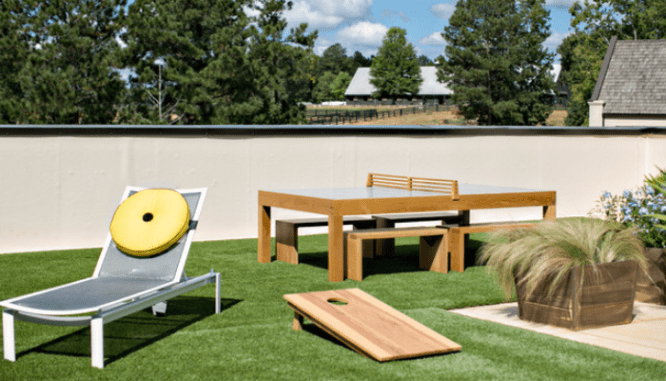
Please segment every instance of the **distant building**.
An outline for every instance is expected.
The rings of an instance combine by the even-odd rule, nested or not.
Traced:
[[[431,66],[424,66],[420,68],[423,81],[420,86],[419,93],[412,95],[400,95],[393,98],[387,98],[377,99],[373,98],[372,93],[376,91],[375,86],[370,83],[370,68],[366,67],[358,68],[345,93],[347,104],[358,105],[364,105],[393,104],[395,99],[395,104],[404,105],[445,104],[453,92],[444,84],[437,81],[437,67]]]
[[[666,126],[666,58],[666,40],[636,40],[618,41],[617,37],[613,37],[610,42],[589,105],[589,125],[610,127],[619,126]]]

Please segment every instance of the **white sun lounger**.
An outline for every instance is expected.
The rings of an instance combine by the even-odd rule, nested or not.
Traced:
[[[215,313],[220,313],[220,274],[212,272],[198,277],[188,278],[183,271],[206,193],[205,189],[177,190],[185,197],[190,209],[190,229],[181,239],[164,253],[151,257],[132,257],[119,251],[109,233],[92,277],[71,283],[0,302],[5,309],[2,314],[4,358],[10,361],[16,361],[14,329],[14,319],[35,323],[62,326],[91,326],[91,347],[92,367],[104,368],[104,324],[108,323],[149,307],[153,306],[164,309],[166,300],[213,282],[216,282]],[[127,187],[122,200],[144,188]]]

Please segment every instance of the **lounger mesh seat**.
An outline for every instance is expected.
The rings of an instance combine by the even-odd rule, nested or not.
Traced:
[[[14,319],[53,325],[91,325],[91,346],[92,366],[100,368],[104,367],[103,325],[145,308],[162,303],[173,297],[213,282],[216,283],[215,313],[220,313],[220,274],[212,272],[195,278],[188,278],[183,270],[194,234],[206,190],[201,189],[179,191],[184,197],[190,209],[190,230],[178,242],[161,254],[150,257],[135,257],[127,255],[118,249],[109,234],[92,277],[75,282],[0,302],[0,306],[7,308],[3,312],[3,343],[5,360],[15,361],[15,355],[13,323]],[[141,189],[129,186],[124,194],[123,200]],[[73,316],[87,313],[95,313],[88,316]]]

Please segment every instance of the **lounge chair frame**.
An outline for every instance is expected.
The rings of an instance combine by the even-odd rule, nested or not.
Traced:
[[[173,280],[166,280],[158,285],[93,307],[67,310],[53,310],[32,308],[18,304],[21,300],[55,291],[81,283],[93,281],[100,276],[104,262],[110,249],[114,244],[109,233],[106,239],[105,244],[92,277],[33,293],[2,301],[0,305],[6,308],[2,313],[4,359],[11,361],[16,361],[14,326],[14,320],[58,326],[91,326],[91,362],[93,367],[104,368],[104,324],[111,322],[149,307],[159,305],[174,297],[214,282],[216,286],[215,301],[215,314],[221,312],[220,289],[220,273],[213,272],[189,279],[184,272],[184,268],[200,214],[206,192],[206,188],[177,190],[182,194],[200,193],[190,224],[190,229],[182,239],[184,245]],[[145,188],[127,187],[121,200],[125,200],[132,193]],[[90,313],[94,314],[83,316],[70,316]]]

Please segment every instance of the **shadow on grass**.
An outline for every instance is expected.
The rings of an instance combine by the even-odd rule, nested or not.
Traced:
[[[109,364],[168,336],[209,316],[214,315],[215,299],[208,297],[193,297],[181,296],[168,301],[166,315],[159,317],[153,316],[150,308],[133,314],[113,322],[104,325],[104,343],[105,365]],[[90,349],[91,343],[90,328],[87,327],[18,354],[17,358],[33,353],[54,354],[81,357],[91,357]],[[221,310],[223,311],[242,301],[234,299],[221,299]]]
[[[363,259],[363,269],[364,277],[372,275],[426,271],[419,267],[419,245],[397,245],[395,255]],[[299,256],[299,263],[324,269],[328,268],[328,252],[318,252],[316,253],[301,253]],[[477,261],[477,257],[480,253],[479,251],[484,242],[470,239],[465,249],[465,268],[481,265]]]

